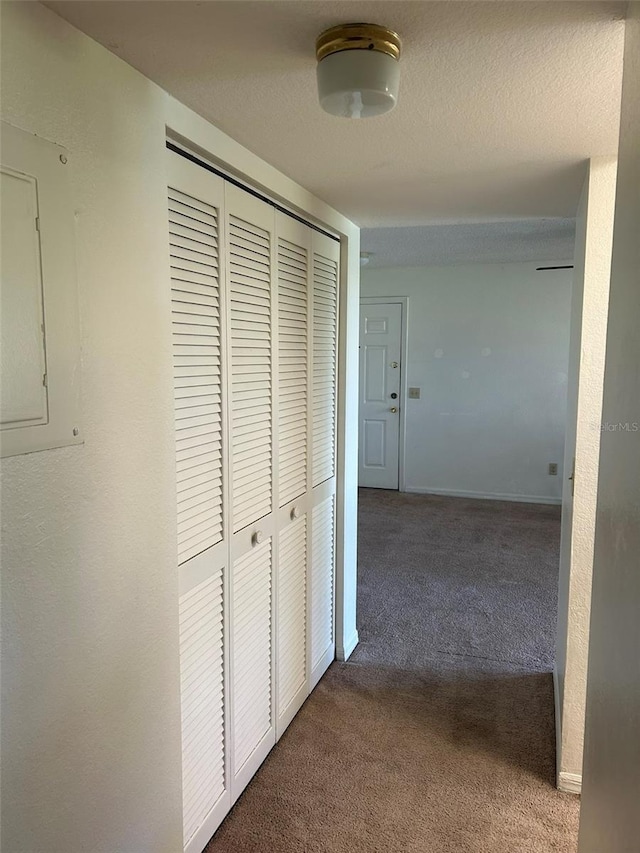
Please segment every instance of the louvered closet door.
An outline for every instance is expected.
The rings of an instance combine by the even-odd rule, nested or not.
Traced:
[[[277,698],[278,716],[277,737],[281,736],[305,700],[309,692],[307,660],[307,576],[308,554],[308,525],[306,512],[297,517],[293,513],[284,522],[279,533],[277,560],[278,570],[277,673]]]
[[[226,187],[229,201],[228,224],[228,246],[232,383],[232,494],[233,528],[236,532],[271,512],[273,504],[273,340],[274,332],[272,319],[273,209],[233,187]]]
[[[277,483],[279,500],[276,560],[277,572],[277,657],[276,661],[277,701],[277,737],[281,736],[309,693],[307,636],[308,576],[308,520],[310,477],[309,451],[311,425],[309,384],[311,295],[310,272],[312,233],[310,228],[279,212],[276,217],[278,310],[277,361],[277,416],[278,452]]]
[[[274,367],[274,342],[277,319],[273,207],[228,184],[225,188],[227,236],[228,310],[230,377],[230,410],[232,547],[231,601],[232,766],[232,799],[237,798],[275,741],[274,700],[274,580],[273,573],[275,482],[274,475],[277,437],[274,433],[274,404],[277,380]]]
[[[310,644],[312,680],[316,683],[335,657],[334,626],[334,602],[335,590],[334,586],[335,566],[335,494],[330,494],[318,502],[313,508],[311,516],[311,563],[312,569],[310,589],[311,607],[310,625]]]
[[[312,481],[315,487],[335,475],[336,433],[337,365],[338,279],[339,245],[328,238],[314,233],[313,268],[313,365],[312,388],[313,406],[312,410],[313,426]]]
[[[234,798],[239,795],[275,742],[272,707],[273,664],[272,659],[273,620],[272,615],[272,538],[268,537],[265,542],[256,537],[233,561],[233,602],[232,609],[233,641],[232,652],[233,734]]]
[[[225,647],[228,549],[225,493],[227,473],[224,452],[224,367],[221,316],[223,312],[222,221],[223,181],[173,153],[169,153],[169,217],[173,361],[176,443],[178,556],[180,585],[179,613],[183,760],[183,813],[185,849],[191,853],[200,853],[231,805],[227,752],[227,660]]]
[[[278,308],[278,481],[279,507],[284,506],[305,494],[308,488],[308,418],[309,304],[309,270],[311,231],[308,227],[280,213],[276,218],[277,236]]]
[[[311,502],[310,519],[308,637],[309,652],[310,686],[312,689],[335,657],[334,612],[335,582],[335,520],[337,397],[338,312],[339,296],[338,290],[340,247],[338,242],[314,232],[312,250],[312,281],[311,318],[312,340],[311,363],[311,419]]]

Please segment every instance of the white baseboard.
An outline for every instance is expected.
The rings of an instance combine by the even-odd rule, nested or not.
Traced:
[[[561,770],[562,760],[562,710],[560,704],[559,675],[556,664],[554,665],[553,672],[553,684],[555,716],[556,754],[556,786],[559,791],[574,794],[581,794],[582,782],[582,775]]]
[[[560,704],[559,676],[556,663],[554,664],[553,671],[553,688],[554,698],[555,720],[556,761],[556,781],[558,787],[559,785],[559,779],[561,762],[562,742],[562,712]]]
[[[358,644],[359,640],[357,629],[344,645],[336,647],[336,656],[337,660],[344,662],[348,660]]]
[[[582,782],[582,775],[570,773],[562,771],[558,775],[557,788],[562,792],[576,794],[581,794]]]
[[[474,499],[496,500],[551,505],[561,505],[562,501],[561,497],[542,496],[530,495],[521,495],[505,493],[487,493],[471,491],[452,490],[415,487],[405,487],[404,491],[410,493],[439,495],[444,496],[473,498]]]

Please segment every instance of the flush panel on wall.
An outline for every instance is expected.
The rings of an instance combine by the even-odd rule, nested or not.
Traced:
[[[2,385],[2,397],[0,401],[0,422],[3,429],[46,424],[48,419],[44,322],[37,187],[36,177],[2,166],[0,177],[0,198],[2,211],[2,337],[0,366]]]
[[[74,215],[70,189],[69,173],[73,168],[73,155],[59,146],[1,122],[0,219],[2,311],[0,317],[0,450],[2,457],[81,443],[79,369],[80,359],[76,284]]]
[[[170,154],[169,218],[175,401],[180,634],[183,723],[184,842],[188,853],[199,853],[301,706],[334,657],[337,313],[339,243],[175,153]]]

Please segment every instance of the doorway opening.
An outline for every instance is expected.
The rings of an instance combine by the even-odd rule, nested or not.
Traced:
[[[564,451],[572,271],[563,263],[543,272],[536,261],[508,263],[368,269],[363,276],[360,340],[360,483],[358,624],[360,644],[351,661],[372,668],[383,667],[400,681],[415,679],[427,686],[423,720],[428,731],[451,725],[466,760],[491,767],[527,800],[545,785],[559,821],[554,830],[565,851],[573,849],[579,804],[555,792],[554,691],[552,672],[554,666],[562,483],[565,476]],[[394,343],[403,333],[394,333],[394,312],[409,319],[407,355]],[[389,471],[402,469],[400,414],[406,411],[405,476],[394,481]],[[399,371],[398,445],[392,425],[395,361]],[[411,299],[411,311],[403,316],[396,291]],[[547,829],[542,822],[533,832],[542,848]],[[491,806],[489,800],[475,805],[479,813]],[[501,717],[508,707],[510,722]]]

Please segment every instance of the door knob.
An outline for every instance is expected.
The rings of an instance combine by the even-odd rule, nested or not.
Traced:
[[[264,540],[264,536],[262,530],[258,530],[253,533],[252,538],[252,544],[253,546],[261,544]]]
[[[292,520],[298,519],[300,516],[300,509],[296,506],[295,506],[291,509],[290,516]]]
[[[398,410],[397,407],[393,406],[395,407],[391,407],[390,410],[391,413],[397,413]]]
[[[398,394],[394,392],[390,394],[391,399],[397,399],[398,395]]]
[[[396,368],[398,368],[398,362],[394,362],[396,361],[393,362],[392,361],[390,366],[395,369]]]

